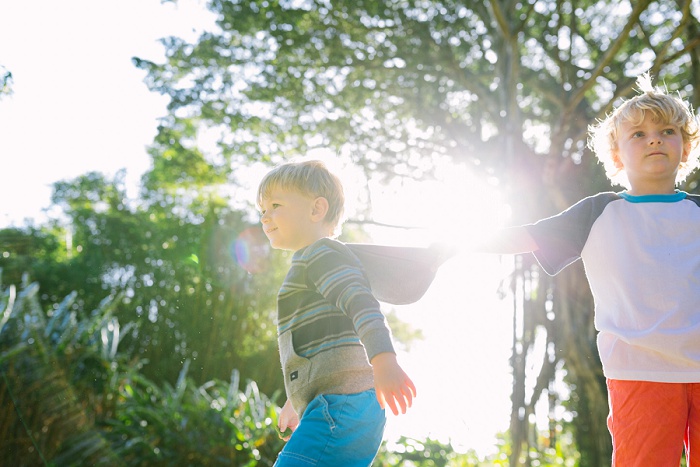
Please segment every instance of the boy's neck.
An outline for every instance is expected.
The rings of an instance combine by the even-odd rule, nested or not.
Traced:
[[[324,238],[331,238],[333,233],[319,232],[317,234],[312,236],[308,238],[306,244],[300,247],[295,249],[294,251],[298,251],[308,247],[309,246]]]
[[[658,195],[672,194],[676,193],[675,185],[674,181],[670,183],[665,181],[657,183],[652,182],[640,183],[634,183],[631,188],[627,190],[627,193],[633,196]]]

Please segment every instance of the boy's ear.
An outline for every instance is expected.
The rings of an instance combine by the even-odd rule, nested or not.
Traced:
[[[325,220],[326,215],[329,209],[329,205],[328,200],[324,197],[317,197],[314,201],[312,208],[312,220],[315,222],[319,222]]]
[[[619,153],[617,149],[615,149],[611,151],[611,157],[615,167],[618,169],[622,169],[625,167],[624,166],[619,156]]]
[[[691,149],[691,144],[690,142],[686,142],[683,146],[683,152],[681,160],[681,162],[687,162]]]

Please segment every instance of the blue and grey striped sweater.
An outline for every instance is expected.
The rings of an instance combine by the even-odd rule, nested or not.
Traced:
[[[300,417],[309,401],[319,394],[344,394],[364,391],[374,386],[370,360],[381,352],[394,352],[390,332],[379,305],[372,293],[364,271],[358,259],[344,244],[328,238],[324,238],[298,251],[293,255],[291,267],[278,294],[278,329],[281,359],[287,395]]]

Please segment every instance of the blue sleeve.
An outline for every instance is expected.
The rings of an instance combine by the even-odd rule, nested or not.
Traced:
[[[526,226],[528,231],[535,241],[538,247],[533,253],[538,262],[548,275],[554,275],[558,273],[570,264],[579,259],[593,224],[610,202],[621,198],[615,193],[607,192],[585,198],[561,213]]]

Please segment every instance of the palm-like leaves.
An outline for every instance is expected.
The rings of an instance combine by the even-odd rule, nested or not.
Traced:
[[[111,314],[120,297],[109,296],[86,318],[74,308],[75,294],[71,294],[55,306],[49,318],[39,305],[37,284],[25,284],[17,294],[16,287],[0,288],[0,401],[3,412],[0,422],[0,460],[7,465],[250,465],[272,465],[281,443],[274,428],[277,418],[275,405],[250,382],[241,391],[238,372],[234,371],[230,382],[211,381],[199,387],[187,377],[190,361],[186,362],[174,387],[166,383],[161,387],[140,375],[140,365],[118,352],[120,336],[124,334],[117,319]]]

